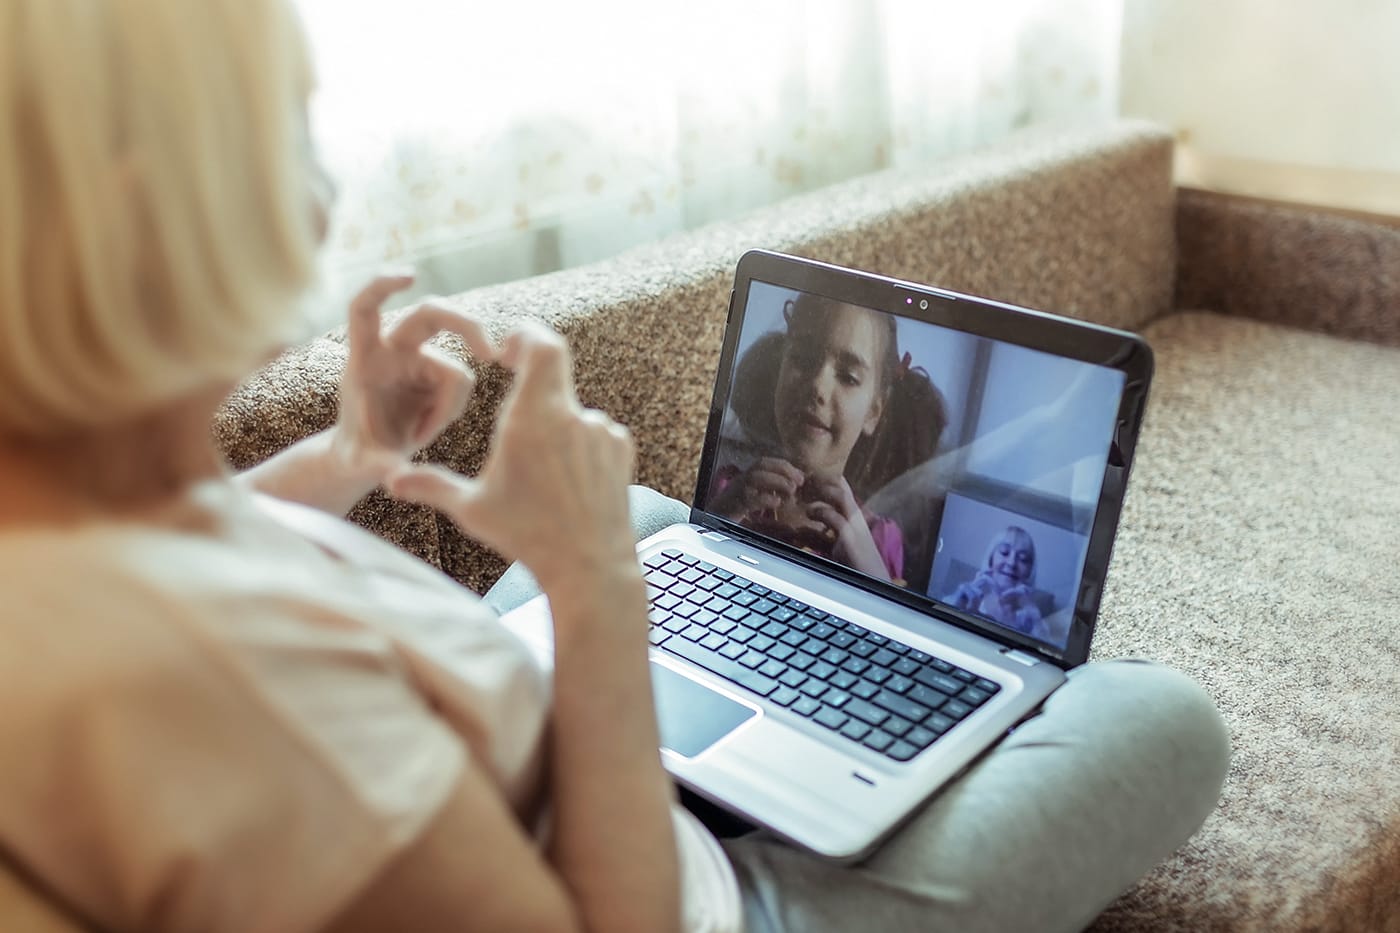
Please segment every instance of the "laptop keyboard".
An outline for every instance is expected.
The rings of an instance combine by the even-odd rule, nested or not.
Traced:
[[[644,561],[650,604],[650,643],[729,680],[740,687],[821,726],[847,740],[899,762],[909,761],[1000,691],[1000,686],[950,663],[775,592],[734,573],[672,548]]]

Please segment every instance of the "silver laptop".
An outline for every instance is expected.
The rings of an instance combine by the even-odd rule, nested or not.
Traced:
[[[678,783],[733,814],[830,860],[856,861],[1037,708],[1086,659],[1152,369],[1151,351],[1137,336],[987,300],[765,251],[751,251],[738,264],[690,520],[664,529],[637,545],[649,583],[653,682],[666,766]],[[548,661],[551,654],[547,602],[540,597],[507,618]]]

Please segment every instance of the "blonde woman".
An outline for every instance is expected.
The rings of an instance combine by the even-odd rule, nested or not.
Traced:
[[[1102,665],[1078,675],[1029,723],[859,869],[833,868],[757,833],[723,843],[678,805],[660,761],[648,676],[645,597],[628,522],[633,448],[626,431],[574,397],[568,350],[555,334],[527,325],[494,346],[476,322],[431,303],[382,328],[378,309],[407,279],[377,279],[350,308],[349,358],[338,425],[235,479],[210,445],[209,422],[229,388],[308,331],[297,309],[323,229],[328,197],[305,131],[310,74],[299,26],[283,0],[9,0],[0,5],[0,595],[0,853],[56,906],[95,929],[144,931],[483,930],[629,931],[1075,928],[1194,830],[1215,802],[1226,754],[1219,718],[1195,685],[1151,665]],[[374,486],[439,506],[467,531],[527,565],[552,600],[558,661],[547,677],[476,596],[336,516]],[[486,465],[473,480],[407,462],[470,402],[471,373],[425,346],[442,329],[516,373]]]

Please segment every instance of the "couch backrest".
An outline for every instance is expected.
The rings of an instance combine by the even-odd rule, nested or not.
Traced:
[[[892,170],[841,183],[746,215],[637,248],[606,262],[453,296],[456,302],[500,334],[525,315],[543,318],[567,336],[575,354],[580,397],[631,427],[638,443],[639,481],[688,501],[706,421],[734,264],[745,249],[765,247],[1132,329],[1166,310],[1171,300],[1175,268],[1171,137],[1153,125],[1125,122],[1016,135],[982,151],[918,170]],[[336,335],[277,363],[232,399],[217,432],[237,464],[250,463],[330,422],[343,353],[332,349]],[[352,516],[473,586],[484,587],[497,577],[504,564],[433,516],[374,496]],[[471,474],[482,464],[496,409],[508,380],[498,369],[486,368],[479,375],[475,407],[427,452],[430,458]]]

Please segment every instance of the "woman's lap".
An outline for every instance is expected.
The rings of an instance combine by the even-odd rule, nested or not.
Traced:
[[[1025,723],[931,802],[866,861],[855,867],[834,866],[759,833],[723,841],[741,881],[751,933],[841,930],[1080,930],[1109,903],[1186,840],[1215,806],[1228,762],[1228,739],[1218,712],[1195,682],[1161,665],[1119,660],[1084,666],[1048,700],[1042,713]]]

